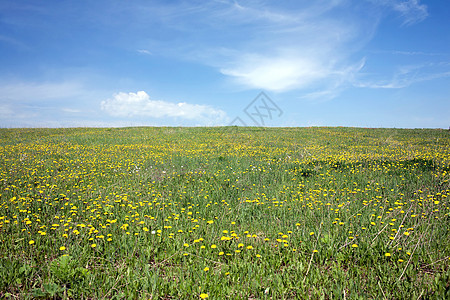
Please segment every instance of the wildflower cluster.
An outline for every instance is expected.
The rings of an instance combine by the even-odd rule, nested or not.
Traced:
[[[232,132],[222,128],[153,128],[85,129],[0,129],[0,270],[21,269],[18,274],[5,271],[4,277],[17,279],[1,282],[0,287],[12,294],[20,288],[27,294],[42,282],[53,282],[62,294],[70,292],[75,297],[119,297],[150,298],[155,297],[196,298],[259,298],[263,296],[301,298],[322,295],[341,295],[342,290],[355,290],[349,297],[380,297],[380,283],[388,298],[398,298],[418,292],[429,296],[438,293],[449,272],[449,257],[450,137],[446,131],[394,130],[338,128],[240,128]],[[64,276],[54,266],[64,269],[62,256],[75,258]],[[407,284],[404,275],[425,278],[422,284]],[[390,288],[392,281],[403,282],[403,291]],[[359,288],[349,289],[349,281]],[[367,294],[356,294],[363,289]]]

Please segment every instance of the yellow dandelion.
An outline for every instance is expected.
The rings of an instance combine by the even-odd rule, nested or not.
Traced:
[[[202,293],[198,296],[202,299],[205,299],[209,297],[210,296],[206,293]]]
[[[212,244],[211,247],[213,249],[217,248],[218,247],[214,244]]]
[[[66,250],[66,247],[65,246],[62,246],[58,249],[62,251]]]
[[[94,244],[96,243],[92,244],[91,243],[91,247],[94,248],[98,245]]]
[[[385,253],[385,257],[390,257],[392,255],[389,253]]]
[[[32,245],[36,242],[34,240],[30,240],[29,243],[31,245]]]
[[[359,246],[356,244],[352,244],[353,249],[354,248],[357,248]]]
[[[209,267],[205,267],[204,270],[205,272],[209,271]]]

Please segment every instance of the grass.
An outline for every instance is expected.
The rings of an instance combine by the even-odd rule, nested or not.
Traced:
[[[145,299],[306,299],[441,299],[450,298],[450,204],[450,133],[444,130],[368,129],[350,128],[222,128],[0,129],[0,298]]]

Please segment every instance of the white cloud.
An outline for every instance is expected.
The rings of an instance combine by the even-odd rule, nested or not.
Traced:
[[[236,67],[227,69],[222,69],[221,73],[235,78],[237,82],[251,88],[261,88],[269,90],[278,91],[289,90],[289,89],[306,87],[315,81],[326,77],[330,71],[325,68],[321,63],[312,59],[305,59],[298,57],[289,57],[281,56],[275,57],[252,55],[247,55],[237,60]]]
[[[142,91],[138,91],[136,94],[132,92],[128,93],[121,92],[116,94],[110,99],[105,100],[101,102],[101,109],[111,115],[117,117],[125,117],[129,118],[138,117],[164,118],[167,117],[178,118],[197,121],[206,125],[216,124],[220,124],[225,122],[227,118],[226,112],[206,105],[190,104],[183,102],[175,103],[159,100],[152,100],[146,92]]]

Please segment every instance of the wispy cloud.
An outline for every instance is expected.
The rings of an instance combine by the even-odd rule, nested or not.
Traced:
[[[9,117],[13,114],[13,110],[10,104],[4,104],[0,103],[0,117],[4,118]]]
[[[329,1],[297,2],[292,6],[276,5],[266,1],[230,1],[222,0],[203,3],[184,11],[184,5],[167,7],[160,18],[167,28],[180,31],[185,38],[176,41],[169,45],[159,46],[155,43],[147,45],[155,50],[154,54],[172,55],[182,59],[191,60],[214,67],[232,83],[243,89],[261,89],[278,92],[313,89],[325,92],[328,96],[333,95],[360,69],[354,67],[363,57],[351,57],[368,42],[375,33],[379,18],[375,13],[363,18],[359,7],[342,0]],[[182,25],[178,20],[183,13]],[[196,41],[187,43],[187,39]],[[336,90],[331,91],[332,85]]]
[[[350,83],[349,79],[354,78],[361,68],[355,68],[363,58],[357,56],[358,51],[368,43],[376,33],[378,25],[383,17],[393,11],[399,15],[404,25],[410,25],[422,21],[428,16],[427,7],[418,0],[368,0],[356,5],[352,2],[343,0],[297,2],[293,5],[275,5],[268,1],[258,0],[215,0],[187,6],[183,2],[173,5],[151,8],[164,26],[184,37],[159,46],[155,39],[147,45],[153,48],[156,54],[173,55],[179,58],[199,62],[213,67],[240,87],[247,89],[261,89],[279,92],[294,90],[315,90],[310,95],[326,95],[330,97],[338,94],[342,87]]]
[[[428,15],[427,6],[423,4],[420,4],[420,0],[411,0],[407,1],[388,1],[394,10],[400,13],[403,19],[404,19],[403,24],[406,25],[411,25],[419,22],[424,20]]]
[[[427,5],[420,3],[420,0],[365,0],[368,2],[372,3],[377,6],[384,7],[397,13],[403,21],[402,24],[408,26],[422,21],[428,17],[428,9]]]
[[[450,77],[450,71],[447,63],[438,64],[432,63],[427,64],[413,65],[406,65],[397,67],[391,79],[387,80],[380,80],[376,81],[372,80],[356,79],[353,81],[353,85],[357,87],[372,88],[393,89],[404,88],[416,83],[426,81],[442,78]]]
[[[149,50],[143,49],[138,49],[137,52],[141,54],[152,55],[152,54]]]
[[[4,82],[0,83],[0,94],[3,101],[7,100],[12,101],[31,101],[51,99],[63,99],[81,95],[84,90],[79,82],[72,81],[52,82],[36,82],[19,81],[15,82]]]
[[[71,113],[78,113],[83,112],[79,109],[67,108],[62,108],[61,110],[62,112]]]
[[[450,56],[450,53],[440,52],[432,52],[414,51],[394,50],[378,50],[374,51],[370,51],[371,53],[380,54],[391,54],[395,55],[414,56],[425,56],[423,57],[430,56]]]
[[[348,68],[355,63],[347,59],[360,47],[359,42],[364,39],[363,34],[372,33],[376,20],[370,23],[360,22],[353,19],[349,20],[347,15],[334,14],[333,18],[327,13],[343,4],[344,1],[320,1],[316,4],[311,4],[292,10],[282,9],[260,2],[256,5],[250,2],[240,3],[233,2],[221,9],[222,14],[216,13],[216,21],[226,28],[241,23],[244,27],[242,34],[248,37],[232,46],[222,48],[213,55],[215,49],[198,54],[199,60],[209,63],[217,68],[222,74],[227,76],[240,86],[253,89],[262,89],[280,92],[297,89],[304,89],[324,84],[328,80],[343,82],[343,79],[349,76],[348,72],[354,72],[355,68]],[[232,15],[232,25],[229,20],[219,19],[223,15]]]
[[[116,94],[111,98],[101,102],[101,109],[111,116],[129,118],[139,117],[162,118],[169,117],[174,118],[178,118],[190,120],[195,120],[206,125],[216,124],[222,124],[227,120],[227,116],[225,112],[219,109],[216,109],[210,106],[195,104],[191,104],[183,102],[177,103],[170,102],[159,100],[152,100],[146,92],[142,91],[138,91],[136,94],[132,92],[128,93],[121,92]]]

